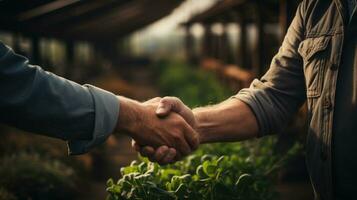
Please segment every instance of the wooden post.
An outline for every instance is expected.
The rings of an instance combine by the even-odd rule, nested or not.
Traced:
[[[40,41],[38,37],[36,36],[32,36],[31,41],[31,49],[32,47],[31,54],[32,54],[31,57],[31,63],[38,65],[41,65],[42,64],[40,52],[40,47],[39,43]]]
[[[66,64],[64,72],[65,72],[65,77],[70,78],[72,78],[73,72],[74,69],[72,68],[75,66],[74,63],[75,52],[74,51],[74,45],[73,41],[67,41],[66,44]]]
[[[14,33],[13,38],[13,47],[12,47],[15,52],[15,53],[19,53],[21,51],[20,46],[20,34],[18,33]]]
[[[194,39],[190,31],[191,25],[189,24],[188,23],[185,27],[186,37],[185,42],[186,54],[186,58],[188,62],[192,63],[194,60]]]
[[[232,59],[231,58],[231,49],[229,44],[229,40],[227,32],[225,25],[224,26],[224,27],[222,35],[220,37],[219,57],[224,63],[231,63]]]
[[[204,24],[204,30],[205,28],[204,35],[204,36],[202,44],[202,56],[205,57],[212,57],[212,41],[212,34],[210,24]]]
[[[287,0],[280,0],[279,5],[279,21],[281,32],[280,30],[281,36],[281,40],[282,42],[284,38],[287,30],[294,16],[294,11],[296,8],[296,2],[291,1]]]
[[[281,41],[283,41],[285,35],[288,28],[288,23],[287,14],[288,10],[287,6],[288,6],[287,0],[280,0],[280,4],[279,7],[280,11],[279,14],[280,32],[281,35],[280,36]]]
[[[247,32],[247,23],[244,14],[240,14],[239,20],[240,30],[240,36],[238,42],[239,60],[240,61],[238,65],[242,67],[247,69],[251,68],[248,57],[248,48],[247,41],[248,43]]]
[[[256,12],[257,10],[256,17],[257,38],[256,44],[254,48],[253,59],[252,58],[253,64],[253,71],[255,75],[259,77],[263,74],[265,70],[264,61],[264,23],[262,14],[263,10],[263,3],[261,0],[257,0],[256,3]]]

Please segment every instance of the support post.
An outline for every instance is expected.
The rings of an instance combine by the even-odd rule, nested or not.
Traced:
[[[67,40],[65,49],[66,53],[66,64],[64,72],[65,72],[65,77],[70,78],[72,78],[73,72],[75,52],[74,51],[74,42],[70,40],[71,41],[68,41]]]
[[[212,45],[213,39],[210,24],[204,24],[204,36],[202,44],[202,57],[212,57]]]
[[[263,74],[265,70],[264,61],[264,22],[262,13],[264,8],[263,7],[262,2],[261,0],[257,0],[256,3],[256,11],[257,9],[256,18],[257,38],[256,44],[254,48],[254,58],[252,59],[253,63],[253,71],[255,75],[259,77]]]
[[[40,47],[39,43],[40,41],[38,37],[36,36],[32,36],[31,39],[31,55],[32,53],[31,58],[31,63],[38,65],[41,65],[42,64],[41,59]]]
[[[244,16],[244,14],[241,14],[239,18],[240,30],[240,36],[238,41],[238,45],[239,57],[240,57],[239,61],[239,65],[244,68],[247,69],[251,68],[250,63],[249,65],[248,50],[248,46],[247,41],[248,43],[247,32],[247,24],[246,19]]]
[[[191,25],[189,24],[188,23],[185,27],[186,37],[185,42],[186,54],[186,58],[188,62],[192,63],[194,60],[194,47],[193,49],[194,43],[194,39],[190,31]]]

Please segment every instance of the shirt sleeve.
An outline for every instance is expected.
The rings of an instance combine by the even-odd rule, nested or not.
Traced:
[[[68,143],[69,155],[75,155],[82,154],[87,152],[94,147],[104,142],[114,130],[116,126],[119,113],[119,102],[118,98],[111,93],[108,92],[90,85],[85,85],[89,90],[92,96],[94,102],[95,116],[94,125],[94,129],[91,134],[93,138],[84,140],[77,139],[71,140]]]
[[[247,89],[243,89],[235,96],[232,98],[237,98],[246,103],[252,110],[257,120],[259,128],[259,136],[280,132],[284,128],[287,123],[298,110],[302,104],[306,99],[306,93],[302,59],[298,52],[298,48],[303,38],[304,27],[303,24],[303,2],[298,8],[295,16],[289,28],[278,53],[273,58],[269,69],[261,79],[255,79]]]
[[[69,149],[71,154],[80,154],[88,151],[95,146],[103,142],[113,131],[117,121],[119,110],[119,102],[115,95],[90,85],[81,85],[53,74],[45,71],[38,66],[30,65],[26,58],[13,52],[11,49],[0,42],[0,122],[23,130],[69,141]]]

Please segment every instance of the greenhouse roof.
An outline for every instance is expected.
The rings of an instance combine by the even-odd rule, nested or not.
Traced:
[[[86,1],[74,0],[33,0],[29,1],[17,0],[0,0],[0,30],[15,32],[32,36],[38,36],[53,37],[74,40],[81,40],[96,41],[109,40],[126,35],[155,21],[167,15],[183,1],[178,0],[155,0],[154,4],[152,0],[133,0],[129,1],[125,0],[90,0]]]
[[[278,1],[274,0],[257,1],[247,0],[220,0],[216,4],[209,9],[203,12],[193,16],[190,20],[183,24],[188,25],[199,22],[207,23],[218,22],[216,21],[225,22],[236,22],[237,15],[239,12],[239,16],[243,16],[250,22],[254,21],[256,9],[259,4],[264,7],[262,13],[266,21],[271,22],[277,21],[277,15],[272,13],[278,12],[279,8]]]

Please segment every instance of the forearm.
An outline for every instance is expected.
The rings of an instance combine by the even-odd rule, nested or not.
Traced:
[[[258,125],[255,117],[253,113],[249,107],[245,103],[238,99],[232,98],[217,105],[212,106],[208,107],[197,108],[193,110],[195,117],[197,121],[197,130],[200,135],[200,139],[201,143],[222,142],[240,141],[252,138],[257,137],[258,133]]]
[[[89,85],[82,86],[76,83],[45,71],[37,66],[30,65],[28,60],[24,57],[17,54],[0,42],[0,122],[9,125],[31,132],[43,134],[52,137],[60,138],[66,140],[72,140],[89,141],[97,137],[104,138],[113,131],[117,118],[119,110],[119,104],[114,94]]]
[[[141,106],[140,102],[121,96],[118,96],[119,101],[120,103],[121,111],[119,114],[116,129],[117,133],[123,131],[128,133],[131,132],[135,131],[135,127],[139,125],[141,122],[140,117],[140,113],[142,113]]]
[[[1,98],[0,103],[1,112],[0,117],[0,122],[28,131],[64,139],[84,139],[91,138],[91,135],[86,133],[91,133],[94,126],[95,112],[93,99],[89,89],[45,71],[39,67],[30,65],[26,58],[14,53],[12,50],[0,43],[0,94]]]

